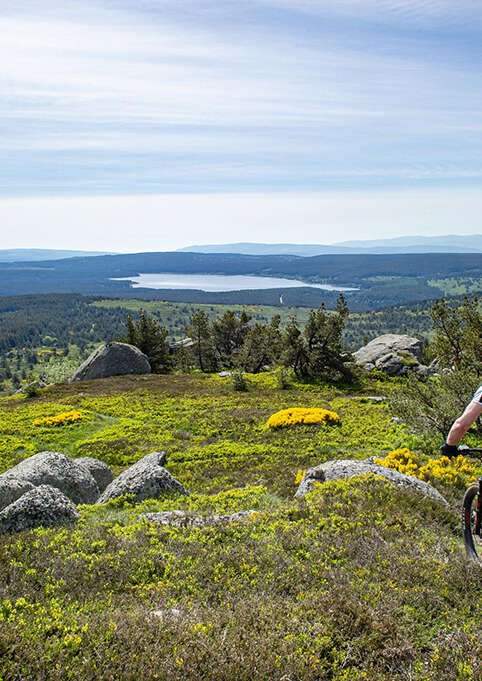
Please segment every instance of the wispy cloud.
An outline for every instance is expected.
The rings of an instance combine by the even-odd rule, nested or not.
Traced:
[[[70,0],[4,0],[0,16],[0,63],[6,66],[0,76],[0,191],[4,196],[24,194],[225,191],[319,190],[328,187],[390,187],[418,183],[474,183],[482,175],[480,122],[482,99],[480,32],[482,7],[473,0],[245,0],[160,0],[87,0],[81,3]]]

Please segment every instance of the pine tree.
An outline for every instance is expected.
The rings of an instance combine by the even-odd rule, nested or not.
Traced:
[[[217,367],[216,356],[208,314],[198,309],[191,318],[190,323],[186,328],[186,333],[193,341],[192,351],[196,361],[201,371],[206,372],[215,371]]]
[[[141,311],[139,319],[136,324],[129,314],[126,319],[126,336],[119,339],[122,342],[128,343],[137,347],[148,357],[153,373],[166,373],[170,371],[173,363],[169,350],[167,339],[168,333],[167,329],[159,324],[158,320],[148,315],[145,311]]]

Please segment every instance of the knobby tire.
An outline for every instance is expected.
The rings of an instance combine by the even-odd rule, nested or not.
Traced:
[[[479,484],[473,484],[466,491],[463,502],[462,523],[463,534],[466,551],[468,558],[477,561],[479,561],[477,550],[474,540],[472,529],[473,521],[473,515],[475,511],[475,506],[479,488]]]

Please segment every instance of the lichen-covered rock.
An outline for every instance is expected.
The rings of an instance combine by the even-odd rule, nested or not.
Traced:
[[[3,474],[0,479],[6,476],[29,482],[35,487],[41,485],[49,485],[57,488],[76,504],[92,504],[96,502],[100,493],[96,481],[88,469],[77,464],[77,462],[69,457],[57,452],[50,452],[46,451],[34,455],[24,460]]]
[[[374,339],[353,354],[356,362],[363,365],[370,364],[376,365],[377,360],[391,353],[402,356],[406,354],[412,355],[418,362],[422,362],[422,352],[423,346],[421,340],[407,335],[393,334],[384,334]]]
[[[4,508],[15,501],[25,493],[35,487],[30,482],[16,478],[10,475],[4,474],[0,476],[0,511]]]
[[[98,500],[99,504],[105,503],[109,500],[126,494],[133,495],[136,501],[141,501],[145,499],[158,497],[167,494],[190,494],[162,465],[166,459],[165,453],[154,452],[147,455],[125,470],[109,484]]]
[[[118,375],[133,374],[147,374],[151,373],[151,367],[147,356],[136,347],[129,344],[117,342],[112,342],[100,346],[89,356],[77,370],[73,376],[72,381],[84,381]]]
[[[332,480],[344,479],[369,473],[382,477],[394,484],[413,491],[447,506],[447,502],[438,491],[426,482],[389,468],[376,464],[369,460],[333,460],[307,470],[294,497],[303,497],[311,490],[316,483],[322,483]]]
[[[75,459],[76,464],[83,466],[88,470],[95,480],[98,486],[100,493],[104,491],[114,478],[110,467],[104,462],[93,457],[84,457]]]
[[[40,485],[27,492],[0,512],[0,534],[10,534],[41,527],[52,527],[70,525],[74,524],[79,519],[80,515],[77,509],[70,499],[57,488],[46,485]]]
[[[244,520],[256,512],[252,510],[239,511],[231,514],[223,514],[221,515],[213,514],[205,516],[200,516],[184,510],[174,510],[170,511],[165,511],[142,514],[137,518],[138,521],[144,519],[155,524],[168,525],[173,525],[179,527],[198,527],[198,528],[217,525],[223,525]]]

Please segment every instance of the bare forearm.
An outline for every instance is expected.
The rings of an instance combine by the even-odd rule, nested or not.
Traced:
[[[453,446],[457,445],[466,433],[469,428],[471,424],[460,423],[458,419],[452,426],[446,439],[447,444]]]
[[[482,404],[471,402],[467,407],[463,414],[454,422],[447,437],[446,442],[449,446],[456,446],[471,426],[482,413]]]

